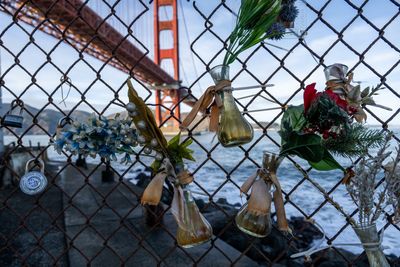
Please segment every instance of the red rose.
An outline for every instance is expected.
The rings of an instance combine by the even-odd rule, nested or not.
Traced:
[[[317,91],[315,88],[316,83],[312,83],[312,84],[306,86],[303,97],[304,97],[304,110],[306,114],[307,112],[310,107],[312,103],[317,97],[320,93],[317,93]]]
[[[326,90],[325,92],[339,107],[346,111],[347,111],[347,107],[348,105],[347,101],[343,99],[338,95],[330,90]]]

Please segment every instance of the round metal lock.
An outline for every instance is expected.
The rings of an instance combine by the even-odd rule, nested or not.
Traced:
[[[46,176],[42,173],[44,173],[44,163],[43,161],[39,159],[40,167],[40,171],[29,171],[29,167],[31,163],[32,163],[36,160],[34,159],[27,161],[26,165],[25,176],[24,174],[20,180],[20,181],[19,185],[22,192],[29,195],[33,195],[43,192],[46,187],[48,183]]]

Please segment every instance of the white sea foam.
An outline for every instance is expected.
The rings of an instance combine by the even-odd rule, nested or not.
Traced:
[[[261,164],[263,151],[278,153],[278,148],[273,142],[279,143],[280,139],[277,131],[272,131],[263,136],[261,132],[257,132],[252,143],[244,146],[244,149],[238,148],[224,148],[219,145],[215,147],[216,143],[212,134],[206,134],[194,137],[206,150],[199,145],[195,141],[191,147],[194,151],[195,162],[187,162],[187,167],[194,173],[196,184],[190,185],[196,197],[203,198],[207,201],[211,198],[216,201],[220,198],[226,198],[229,203],[242,203],[246,199],[240,199],[239,187],[257,168],[256,163]],[[359,242],[351,227],[347,226],[341,231],[346,222],[343,216],[330,204],[325,202],[323,195],[308,181],[302,175],[289,160],[285,159],[280,168],[278,174],[283,190],[287,193],[291,192],[300,181],[301,183],[290,195],[290,202],[285,205],[288,216],[312,216],[324,229],[328,237],[332,238],[340,231],[342,232],[334,239],[333,243],[354,243]],[[309,174],[311,178],[321,185],[330,195],[337,202],[341,205],[347,214],[351,214],[356,208],[354,204],[349,197],[344,186],[338,184],[343,174],[339,171],[319,172],[312,170]],[[400,233],[394,226],[389,226],[385,232],[383,245],[389,247],[384,253],[400,256]],[[138,173],[144,169],[144,165],[137,163],[123,176],[133,182]],[[44,136],[25,136],[24,145],[31,139],[33,144],[39,143],[48,144],[49,138]],[[125,172],[129,166],[113,162],[113,167],[121,174]],[[66,156],[59,155],[49,148],[49,158],[64,161]],[[354,247],[345,247],[345,249],[358,253],[362,251],[362,248]],[[339,162],[346,166],[351,164],[349,159],[338,158]],[[143,164],[149,165],[152,160],[147,157],[141,157]],[[305,161],[295,158],[298,163],[306,169],[308,165]],[[378,222],[378,228],[382,227],[387,223],[381,218]],[[245,152],[251,147],[249,158],[245,158]],[[100,159],[87,159],[91,163],[98,163]],[[12,137],[6,137],[6,143],[12,141]],[[207,150],[211,151],[208,158]]]

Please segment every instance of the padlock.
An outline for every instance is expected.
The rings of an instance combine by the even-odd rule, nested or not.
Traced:
[[[23,103],[21,100],[15,100],[11,102],[11,106],[10,110],[6,113],[2,120],[2,125],[4,126],[18,128],[22,128],[23,124],[23,119],[22,112],[24,104]],[[20,106],[20,111],[19,115],[12,114],[13,110],[18,106]]]
[[[22,192],[29,195],[33,195],[41,193],[46,187],[48,183],[46,176],[44,174],[44,162],[40,159],[32,159],[26,162],[25,174],[21,177],[19,185]],[[40,167],[40,171],[29,171],[29,168],[32,162],[33,164],[36,160],[39,163]]]

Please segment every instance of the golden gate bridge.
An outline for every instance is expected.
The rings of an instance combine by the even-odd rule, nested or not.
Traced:
[[[178,15],[177,0],[154,0],[154,61],[148,57],[148,51],[144,52],[128,39],[133,33],[131,27],[127,26],[128,34],[124,35],[93,9],[87,5],[88,1],[74,0],[2,0],[0,10],[12,16],[15,21],[22,21],[42,31],[71,45],[80,53],[86,53],[128,74],[149,85],[150,88],[155,90],[155,113],[157,122],[160,126],[170,117],[174,117],[174,128],[177,129],[180,118],[180,101],[191,106],[196,100],[188,95],[188,91],[179,85],[179,53],[178,30]],[[160,36],[162,31],[171,31],[173,40],[173,48],[162,48],[162,40]],[[172,9],[172,17],[165,20],[160,20],[160,8],[167,8]],[[163,60],[171,60],[173,68],[172,74],[167,73],[161,66]],[[115,15],[115,9],[111,6],[111,13]]]

